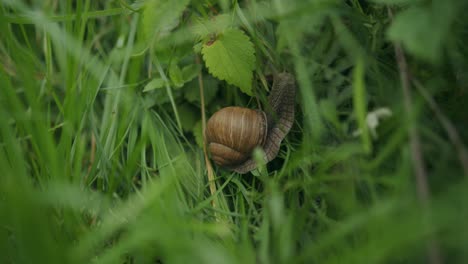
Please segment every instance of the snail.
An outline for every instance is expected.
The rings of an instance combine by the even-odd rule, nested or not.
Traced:
[[[257,147],[261,147],[265,153],[265,162],[269,162],[275,158],[279,152],[280,144],[292,126],[294,119],[295,89],[295,79],[290,73],[280,73],[274,76],[273,85],[268,100],[268,104],[266,108],[267,113],[257,110],[233,106],[223,108],[218,111],[208,120],[205,132],[206,139],[211,156],[213,160],[217,165],[242,174],[246,173],[256,168],[256,163],[251,156],[253,150]]]

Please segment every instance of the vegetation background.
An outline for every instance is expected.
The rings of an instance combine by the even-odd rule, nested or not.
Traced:
[[[464,145],[468,138],[468,20],[464,15],[468,2],[463,0],[270,0],[180,0],[116,1],[66,0],[0,0],[0,263],[468,263],[468,155]],[[258,171],[243,176],[214,167],[215,189],[210,189],[202,145],[202,111],[208,116],[224,106],[235,105],[258,108],[267,96],[272,75],[282,70],[295,74],[298,86],[296,121],[276,159]]]

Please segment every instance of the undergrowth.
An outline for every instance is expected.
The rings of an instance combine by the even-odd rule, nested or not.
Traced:
[[[75,0],[15,1],[0,0],[0,244],[0,263],[466,263],[468,259],[467,197],[468,155],[464,145],[468,138],[468,74],[467,21],[462,14],[468,7],[464,0],[431,1],[403,0],[277,0],[265,1],[191,0],[103,1]],[[202,111],[209,116],[222,107],[234,105],[258,109],[265,103],[273,76],[282,70],[294,74],[297,84],[295,124],[281,147],[278,157],[260,169],[241,176],[214,165],[214,190],[210,185],[203,149]]]

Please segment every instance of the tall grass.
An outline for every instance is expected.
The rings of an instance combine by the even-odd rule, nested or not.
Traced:
[[[197,143],[197,129],[191,129],[199,119],[200,105],[188,95],[198,82],[188,82],[182,88],[170,87],[143,93],[144,87],[154,75],[165,76],[172,60],[195,61],[194,38],[189,32],[190,23],[181,23],[151,49],[146,51],[142,39],[140,2],[110,1],[3,1],[0,10],[0,235],[0,263],[425,263],[429,262],[462,263],[468,262],[468,197],[464,153],[468,135],[466,68],[468,61],[466,22],[459,11],[468,6],[463,1],[447,0],[445,19],[451,21],[436,41],[440,46],[433,58],[424,57],[425,37],[432,32],[418,27],[427,14],[412,17],[406,28],[394,30],[389,37],[388,28],[400,19],[397,15],[411,9],[437,10],[437,3],[411,3],[407,1],[233,1],[191,1],[185,15],[210,16],[214,10],[240,17],[239,26],[248,33],[256,47],[257,97],[264,98],[261,79],[273,67],[291,72],[296,76],[298,89],[296,121],[277,158],[262,171],[242,176],[216,167],[216,194],[209,193],[203,150]],[[249,98],[231,86],[213,79],[203,67],[201,72],[205,86],[208,114],[230,103],[256,107]],[[375,132],[366,118],[380,108],[387,108],[393,115],[380,120]],[[401,73],[410,75],[411,113],[405,107]],[[426,196],[418,195],[418,189],[425,188],[416,179],[418,160],[427,180]],[[394,48],[401,43],[409,73],[402,72]],[[419,137],[422,145],[412,148],[411,128]],[[423,35],[420,39],[410,39],[412,30]],[[392,2],[408,2],[401,6],[383,5]],[[446,22],[435,21],[433,27],[440,26]],[[424,98],[417,88],[431,96]],[[395,13],[395,22],[387,10]],[[423,157],[415,160],[415,153]]]

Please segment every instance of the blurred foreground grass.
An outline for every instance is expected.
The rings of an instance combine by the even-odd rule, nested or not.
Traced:
[[[463,20],[464,1],[375,1],[237,1],[190,1],[180,22],[147,51],[141,37],[141,1],[11,1],[3,0],[0,9],[0,218],[0,263],[426,263],[434,260],[432,249],[439,249],[444,263],[466,263],[468,259],[468,183],[459,152],[468,136],[467,87],[468,74],[467,21]],[[142,92],[153,76],[164,77],[175,59],[179,64],[196,62],[195,39],[188,31],[190,16],[207,17],[222,12],[241,18],[240,27],[246,30],[255,45],[257,58],[256,73],[261,76],[274,64],[296,74],[299,88],[296,122],[277,159],[260,173],[242,175],[216,170],[217,193],[209,194],[202,149],[196,142],[200,110],[197,78],[179,87],[168,87]],[[455,144],[425,98],[412,87],[414,113],[406,112],[393,42],[403,44],[412,75],[459,134],[461,141]],[[208,115],[227,104],[256,106],[249,98],[234,88],[216,80],[203,68],[201,72],[205,85]],[[417,150],[422,154],[430,191],[428,200],[420,197],[413,170],[415,165],[408,132],[414,127],[423,142]],[[365,118],[377,109],[388,109],[393,115],[379,122],[375,137]],[[407,2],[402,6],[390,6],[397,15],[393,23],[384,4]],[[435,9],[442,18],[433,20]],[[264,97],[265,92],[258,88],[257,93]],[[254,82],[260,87],[261,77]]]

